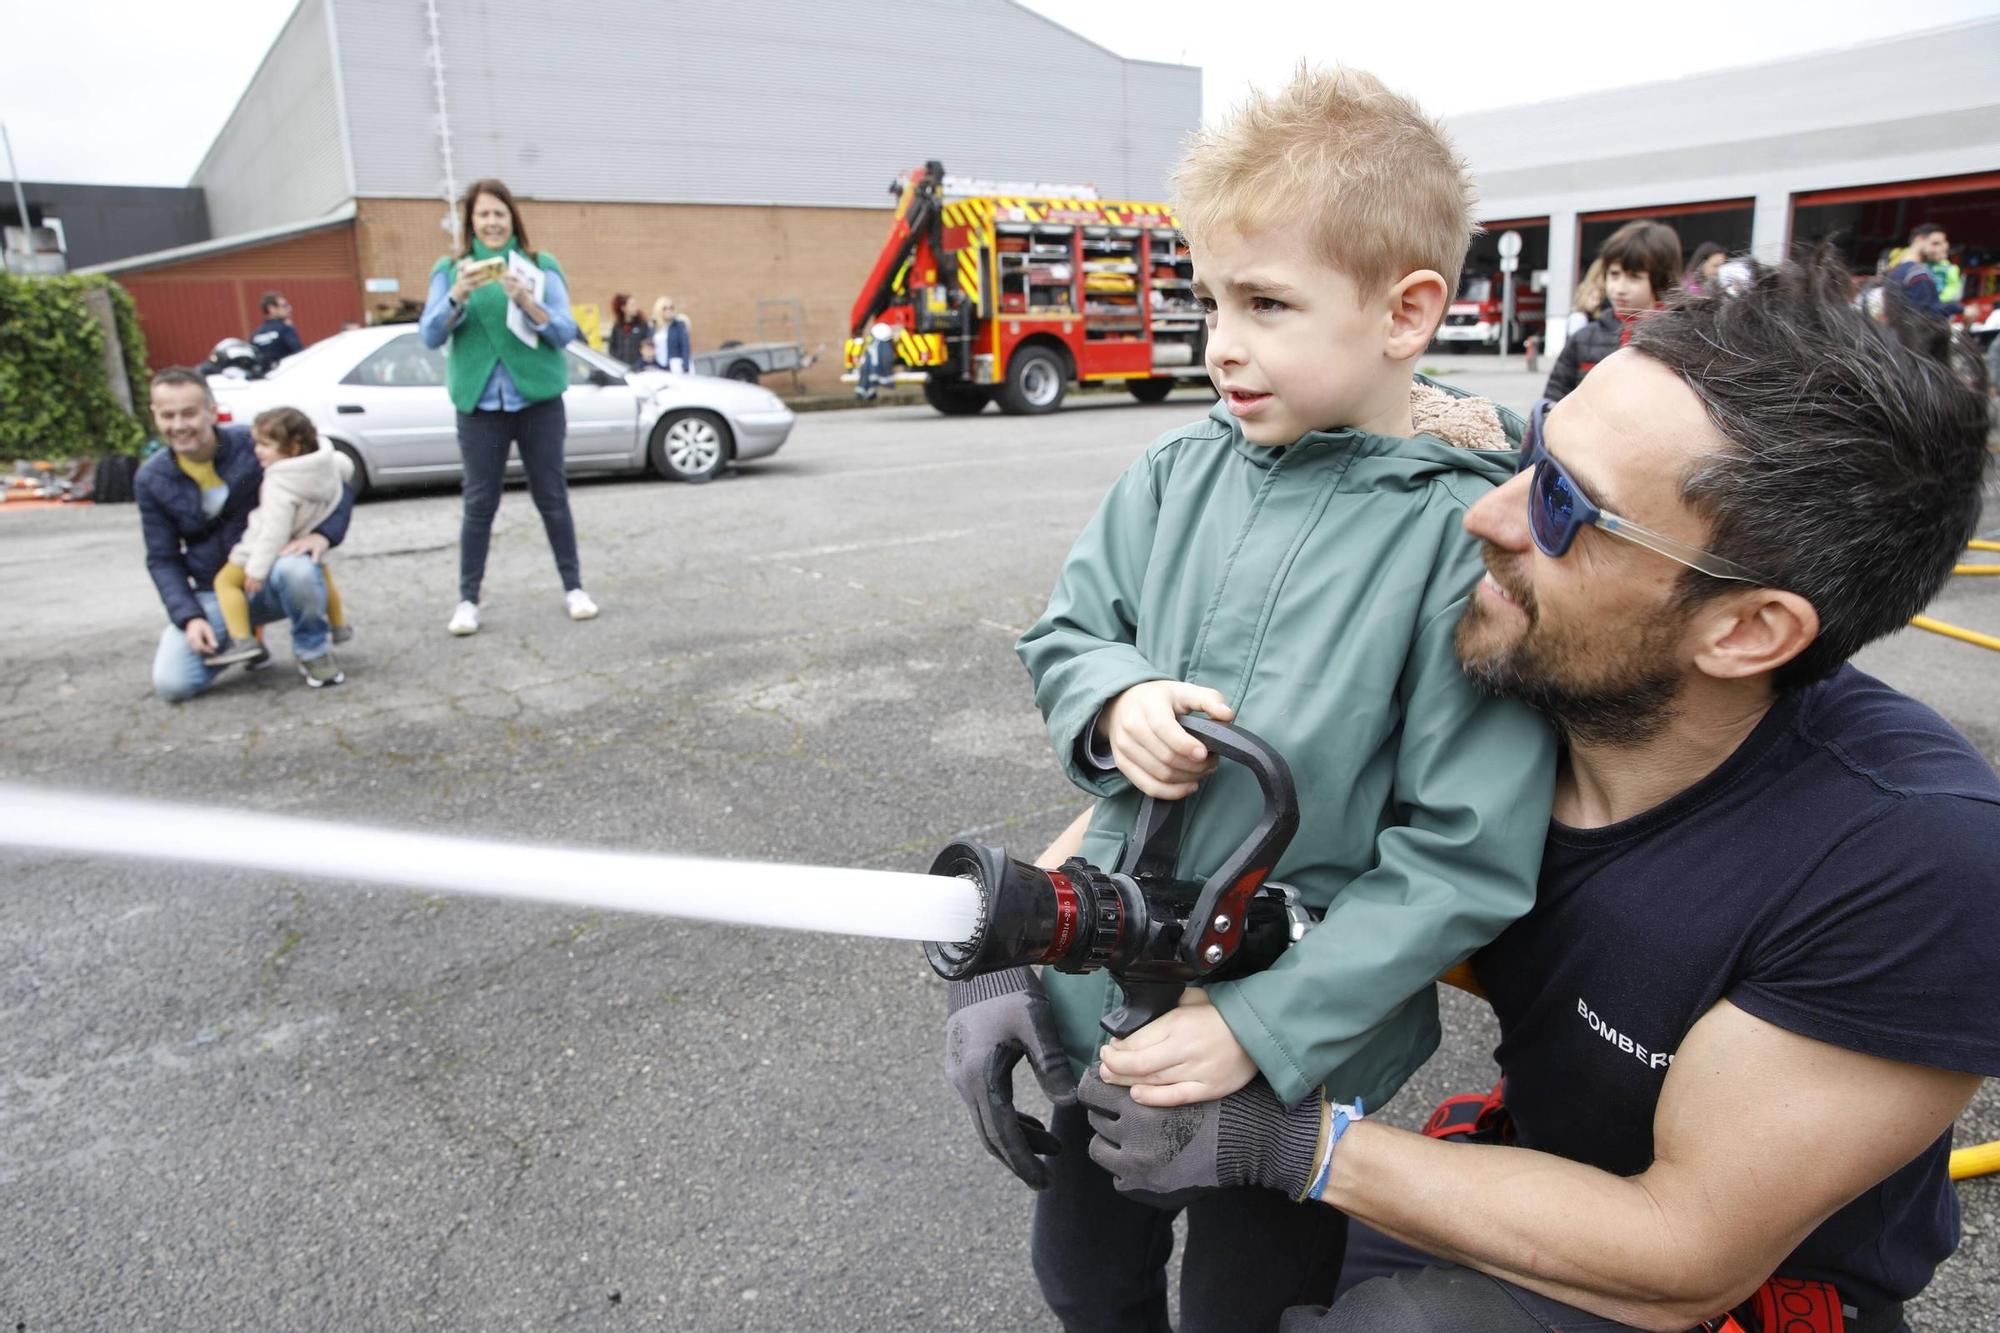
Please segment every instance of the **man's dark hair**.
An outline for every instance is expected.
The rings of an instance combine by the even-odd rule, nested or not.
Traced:
[[[1683,272],[1683,251],[1678,233],[1671,227],[1651,220],[1640,220],[1628,223],[1613,233],[1600,248],[1599,255],[1607,270],[1615,262],[1628,273],[1645,273],[1651,281],[1654,300],[1664,302],[1679,283]]]
[[[268,316],[274,307],[285,302],[285,297],[279,292],[274,290],[265,292],[261,297],[260,306],[262,313]]]
[[[1850,275],[1834,250],[1825,246],[1777,268],[1734,260],[1704,295],[1679,297],[1667,310],[1637,325],[1630,346],[1675,372],[1697,395],[1726,444],[1694,465],[1680,488],[1683,500],[1712,524],[1708,548],[1813,603],[1821,622],[1817,639],[1775,675],[1777,689],[1795,689],[1830,675],[1861,647],[1909,622],[1941,587],[1978,524],[1988,457],[1985,367],[1952,339],[1946,326],[1913,310],[1892,287],[1879,321],[1856,308]],[[1681,582],[1682,605],[1696,605],[1741,585],[1686,570]]]
[[[163,385],[192,385],[199,388],[212,404],[214,400],[213,392],[206,377],[197,370],[188,367],[172,366],[156,372],[151,378],[151,388]]]
[[[1914,227],[1910,233],[1909,243],[1914,244],[1935,233],[1941,232],[1945,230],[1940,224],[1925,222]]]

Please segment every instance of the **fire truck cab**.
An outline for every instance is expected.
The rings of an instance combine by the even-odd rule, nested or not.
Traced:
[[[1089,187],[966,181],[947,176],[941,163],[932,160],[891,187],[898,197],[895,221],[852,310],[845,360],[850,382],[875,325],[889,325],[897,354],[896,381],[921,384],[927,401],[945,415],[975,414],[994,401],[1007,413],[1030,414],[1055,410],[1074,383],[1122,382],[1140,402],[1159,402],[1180,382],[1208,383],[1204,360],[1206,322],[1193,293],[1191,259],[1167,204],[1100,200]]]
[[[1441,345],[1467,344],[1498,349],[1503,319],[1503,279],[1499,273],[1467,273],[1461,277],[1460,290],[1447,308],[1447,312],[1435,336]],[[1526,281],[1516,281],[1514,323],[1509,342],[1516,347],[1528,336],[1545,333],[1545,297]]]

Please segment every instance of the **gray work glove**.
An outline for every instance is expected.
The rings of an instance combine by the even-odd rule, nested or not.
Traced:
[[[946,1074],[972,1112],[986,1149],[1033,1189],[1045,1189],[1052,1182],[1042,1158],[1060,1153],[1059,1143],[1038,1120],[1014,1109],[1013,1068],[1026,1055],[1047,1097],[1060,1106],[1073,1104],[1077,1090],[1067,1056],[1056,1033],[1052,1009],[1039,980],[1032,970],[1023,965],[952,984],[949,989],[946,1043]]]
[[[1081,1083],[1077,1098],[1087,1107],[1094,1134],[1088,1151],[1093,1161],[1112,1175],[1119,1191],[1163,1207],[1177,1207],[1210,1190],[1248,1185],[1277,1189],[1300,1201],[1310,1188],[1322,1156],[1323,1096],[1317,1090],[1293,1109],[1285,1108],[1261,1076],[1224,1099],[1171,1107],[1148,1107],[1133,1101],[1127,1088],[1104,1083],[1093,1065]]]

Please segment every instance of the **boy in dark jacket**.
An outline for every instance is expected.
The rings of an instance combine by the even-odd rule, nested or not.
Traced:
[[[258,504],[263,473],[247,428],[217,424],[215,403],[205,380],[195,371],[173,367],[153,377],[151,407],[164,449],[146,461],[133,480],[149,569],[173,626],[162,632],[153,667],[154,689],[162,700],[178,703],[206,690],[221,673],[201,660],[221,649],[216,627],[224,622],[212,585]],[[315,531],[286,546],[250,606],[253,624],[289,619],[294,654],[309,685],[337,683],[340,673],[331,653],[332,628],[326,614],[326,587],[316,560],[345,537],[354,492],[343,485],[340,502]]]
[[[1633,320],[1660,307],[1682,272],[1681,240],[1674,228],[1649,220],[1638,220],[1617,229],[1600,249],[1607,300],[1594,319],[1566,341],[1544,388],[1543,398],[1556,402],[1572,391],[1590,369],[1629,341]]]
[[[1263,799],[1247,770],[1213,762],[1178,719],[1192,710],[1246,726],[1286,756],[1298,787],[1301,827],[1273,872],[1325,918],[1268,971],[1189,992],[1188,1003],[1102,1051],[1103,1075],[1151,1106],[1208,1102],[1255,1083],[1284,1104],[1308,1104],[1317,1088],[1339,1102],[1379,1105],[1428,1057],[1440,1037],[1433,979],[1528,909],[1541,854],[1553,772],[1553,735],[1530,710],[1483,695],[1457,669],[1453,632],[1483,572],[1477,543],[1462,528],[1468,507],[1513,475],[1515,420],[1412,377],[1456,284],[1474,217],[1466,168],[1434,121],[1367,74],[1305,72],[1196,139],[1176,178],[1219,405],[1152,444],[1120,478],[1067,559],[1045,613],[1018,643],[1063,770],[1100,800],[1081,848],[1094,865],[1116,866],[1144,795],[1189,802],[1178,874],[1211,875],[1254,821]],[[1100,1057],[1100,1020],[1120,999],[1104,973],[1069,975],[1018,968],[952,987],[946,1065],[994,1153],[1038,1189],[1032,1260],[1045,1297],[1068,1329],[1163,1329],[1174,1214],[1119,1195],[1088,1155],[1089,1123],[1067,1098],[1072,1075]],[[1190,1202],[1178,1327],[1185,1333],[1273,1329],[1283,1308],[1334,1280],[1344,1239],[1339,1215],[1237,1187]],[[1052,1128],[1061,1153],[1046,1165],[1011,1103],[1011,1064],[1026,1052],[1059,1103]]]

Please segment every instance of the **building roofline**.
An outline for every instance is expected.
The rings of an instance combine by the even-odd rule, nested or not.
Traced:
[[[282,44],[310,0],[295,0],[292,12],[265,52],[256,69],[244,85],[231,111],[211,142],[203,157],[188,181],[189,186],[196,186],[214,153],[243,109],[244,104],[273,55]]]
[[[1203,72],[1200,66],[1164,61],[1158,61],[1125,56],[1083,34],[1032,8],[1020,0],[1002,0],[1004,2],[1062,33],[1073,40],[1084,43],[1126,64],[1151,66],[1193,72],[1198,76]]]
[[[1958,22],[1814,49],[1775,59],[1748,61],[1693,71],[1679,76],[1621,85],[1560,97],[1486,107],[1442,117],[1447,126],[1492,116],[1559,107],[1611,96],[1623,96],[1702,79],[1798,64],[1826,57],[1986,27],[2000,29],[2000,16],[1966,19]]]
[[[240,249],[329,229],[352,222],[357,216],[356,204],[351,200],[330,213],[307,221],[290,223],[80,268],[74,271],[80,274],[115,274],[153,268],[195,259],[206,258]]]

